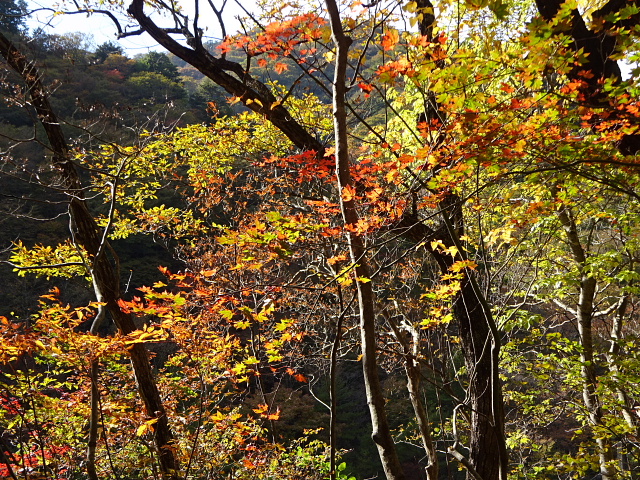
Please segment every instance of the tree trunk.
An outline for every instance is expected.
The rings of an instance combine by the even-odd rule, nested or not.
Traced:
[[[346,88],[346,73],[349,46],[352,40],[344,34],[338,7],[334,0],[326,0],[334,42],[336,46],[335,75],[333,85],[333,115],[336,143],[335,154],[337,183],[343,219],[350,251],[351,261],[354,265],[355,282],[357,287],[360,322],[362,360],[365,387],[372,425],[372,438],[376,445],[387,480],[403,480],[404,476],[397,455],[394,442],[388,425],[385,408],[385,401],[379,379],[376,348],[375,313],[375,299],[372,284],[368,257],[362,237],[348,228],[357,224],[358,218],[355,200],[351,198],[347,200],[344,195],[345,188],[354,189],[349,162],[347,117],[345,102]]]
[[[593,320],[593,309],[597,283],[596,279],[585,270],[587,266],[587,257],[578,234],[576,224],[570,210],[563,206],[558,212],[558,217],[565,231],[567,241],[575,261],[581,269],[578,304],[576,310],[576,317],[582,350],[581,355],[581,374],[583,386],[583,401],[588,413],[590,423],[594,427],[603,429],[603,414],[600,399],[597,393],[597,377],[594,350],[592,324]],[[601,480],[615,480],[617,475],[614,463],[614,452],[610,441],[597,432],[596,434]],[[557,189],[552,189],[555,195]]]
[[[469,382],[467,389],[468,408],[471,412],[469,452],[468,462],[458,451],[453,456],[467,467],[467,479],[498,480],[507,480],[508,459],[504,429],[504,410],[501,383],[499,377],[499,360],[500,340],[498,331],[487,301],[479,287],[473,270],[466,269],[459,292],[453,302],[453,312],[459,331],[459,335]],[[456,246],[459,252],[456,258],[435,248],[429,248],[430,253],[439,266],[443,274],[451,273],[449,269],[455,261],[466,259],[460,240],[462,233],[462,213],[459,199],[454,194],[441,201],[442,225],[436,230],[429,229],[414,216],[408,215],[396,226],[396,231],[405,238],[417,243],[436,239],[442,241],[446,248]]]
[[[593,25],[601,25],[598,30],[594,28],[590,29],[577,9],[572,10],[568,20],[568,28],[558,28],[558,33],[566,33],[572,37],[573,41],[572,48],[576,51],[583,51],[587,59],[581,64],[572,69],[567,75],[581,84],[580,91],[586,104],[604,107],[610,106],[610,99],[608,93],[603,91],[602,84],[603,80],[613,79],[614,84],[622,82],[621,71],[617,61],[612,57],[617,53],[620,46],[624,46],[625,42],[618,39],[619,34],[615,29],[622,28],[631,29],[637,25],[640,20],[640,13],[634,13],[626,19],[625,15],[615,16],[624,9],[640,6],[640,0],[609,0],[605,5],[592,13]],[[561,10],[564,0],[536,0],[536,5],[540,14],[547,22],[551,22]],[[618,144],[619,151],[626,155],[632,155],[640,151],[640,134],[632,133],[623,135]],[[612,107],[609,112],[609,119],[619,119],[624,120],[624,114]],[[582,75],[586,71],[593,75]]]
[[[419,353],[419,334],[416,328],[407,322],[403,323],[402,327],[398,326],[392,317],[386,317],[395,337],[402,347],[404,359],[404,363],[407,379],[407,388],[414,412],[423,447],[426,454],[428,463],[425,469],[427,480],[438,480],[439,467],[435,445],[431,436],[431,426],[428,417],[427,411],[422,400],[420,388],[421,371],[417,360]]]
[[[467,389],[468,406],[471,412],[471,419],[469,449],[469,462],[483,480],[506,480],[508,462],[504,431],[504,410],[501,384],[498,373],[498,367],[500,343],[495,331],[495,324],[491,314],[483,304],[485,299],[479,294],[475,285],[474,272],[468,271],[462,281],[461,289],[453,303],[453,311],[457,322],[461,344],[469,381]],[[443,273],[450,273],[449,268],[454,260],[451,256],[431,251],[440,265]],[[469,474],[468,478],[475,476]]]
[[[53,155],[53,167],[59,172],[64,190],[69,197],[69,211],[73,241],[88,253],[89,269],[98,301],[105,303],[104,309],[109,312],[120,332],[126,335],[136,330],[132,315],[123,313],[118,304],[120,293],[119,279],[115,270],[105,253],[107,249],[106,239],[89,211],[84,198],[82,187],[60,124],[49,102],[48,95],[40,80],[41,76],[33,64],[28,62],[25,57],[5,36],[0,33],[0,52],[12,69],[21,76],[27,87],[35,110],[48,138]],[[129,353],[139,392],[148,416],[157,419],[155,426],[155,441],[163,477],[169,479],[178,479],[178,463],[173,451],[173,439],[166,416],[164,407],[153,375],[146,348],[141,344],[134,344]]]

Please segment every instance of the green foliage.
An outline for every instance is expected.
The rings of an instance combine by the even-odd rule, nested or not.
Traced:
[[[152,100],[166,101],[175,100],[184,97],[185,93],[180,85],[162,74],[150,71],[144,71],[131,75],[126,81],[127,91],[130,97],[136,101],[154,101]]]
[[[95,58],[98,63],[104,63],[107,58],[111,55],[119,55],[121,56],[125,53],[122,47],[110,41],[107,41],[97,46],[94,53]]]
[[[134,331],[87,332],[105,305],[70,306],[54,291],[42,298],[38,315],[12,321],[2,317],[0,353],[7,369],[20,360],[38,362],[13,369],[1,394],[0,416],[14,445],[9,463],[21,474],[82,478],[90,388],[89,361],[98,361],[101,422],[97,466],[101,477],[157,478],[156,418],[144,411],[126,359],[140,345],[153,352],[156,381],[174,436],[171,446],[189,478],[326,479],[330,470],[325,432],[302,432],[328,422],[325,407],[329,371],[338,371],[338,444],[359,476],[376,475],[375,445],[368,439],[367,400],[360,378],[358,284],[373,288],[379,372],[385,371],[386,407],[407,465],[425,451],[401,372],[411,364],[420,369],[430,431],[440,452],[466,443],[479,413],[470,411],[472,386],[483,372],[479,365],[463,364],[461,311],[470,284],[486,296],[502,341],[499,367],[506,406],[506,440],[513,479],[586,478],[609,466],[620,479],[634,478],[639,462],[635,413],[640,372],[637,311],[639,242],[637,157],[619,152],[621,141],[638,131],[637,81],[600,80],[589,98],[589,74],[577,73],[590,59],[571,36],[576,4],[568,1],[550,21],[532,14],[533,4],[507,1],[442,2],[437,6],[440,21],[430,37],[416,34],[375,16],[374,8],[345,8],[344,26],[355,40],[350,52],[348,110],[349,178],[337,183],[332,106],[328,102],[335,52],[325,20],[312,13],[272,7],[265,28],[226,39],[207,53],[239,61],[257,80],[222,62],[246,90],[227,102],[222,89],[157,51],[131,61],[110,41],[90,53],[82,36],[48,36],[34,42],[59,81],[57,107],[85,130],[104,128],[97,137],[75,144],[73,162],[81,168],[88,205],[96,214],[99,236],[119,241],[142,269],[155,270],[143,247],[132,246],[143,234],[169,248],[180,271],[135,292],[127,286],[117,300],[121,313],[135,317]],[[7,257],[20,275],[86,279],[93,260],[69,241],[54,246],[19,239]],[[7,174],[56,188],[42,151],[10,140],[30,138],[34,115],[3,116]],[[611,58],[635,58],[638,32],[620,29],[606,33],[621,43]],[[200,111],[168,129],[153,114],[173,101],[181,116],[188,102]],[[298,152],[291,131],[308,133],[319,151]],[[411,1],[403,7],[415,24],[433,13]],[[144,118],[135,138],[119,138],[123,122],[132,125]],[[27,104],[8,80],[2,93],[14,104]],[[635,18],[638,10],[632,5],[600,22]],[[339,207],[352,202],[357,219],[347,224]],[[336,478],[353,480],[345,463],[338,463]],[[363,243],[363,255],[351,259],[354,237]],[[365,279],[353,271],[367,261],[373,267]],[[269,102],[249,98],[253,87]],[[118,268],[117,256],[105,245],[111,263]],[[86,60],[84,68],[72,71],[68,65]],[[615,445],[617,458],[601,460]],[[296,67],[307,73],[306,81],[297,79]],[[6,190],[21,201],[28,195]],[[473,347],[489,353],[490,343]]]
[[[137,58],[138,65],[141,70],[148,72],[156,73],[165,77],[173,82],[179,82],[179,73],[177,68],[171,61],[167,55],[159,52],[152,51]]]
[[[26,23],[26,17],[27,5],[25,0],[5,0],[0,5],[0,29],[11,34],[18,34],[24,31]]]

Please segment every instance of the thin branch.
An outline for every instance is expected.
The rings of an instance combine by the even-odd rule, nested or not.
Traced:
[[[54,269],[67,267],[74,266],[82,266],[86,265],[82,262],[67,262],[56,264],[45,265],[29,266],[20,266],[5,260],[0,261],[0,262],[8,265],[18,270],[25,271],[29,270],[50,269]]]

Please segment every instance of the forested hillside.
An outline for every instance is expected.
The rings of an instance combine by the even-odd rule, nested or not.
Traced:
[[[20,0],[5,0],[0,6],[0,457],[0,479],[128,479],[411,480],[640,479],[640,321],[638,314],[640,179],[639,39],[640,1],[533,0],[350,2],[237,4],[243,13],[239,33],[229,31],[230,7],[226,2],[61,1],[50,13],[113,24],[113,40],[95,45],[89,35],[28,29],[29,5]],[[159,47],[142,55],[128,55],[117,40],[146,33]]]

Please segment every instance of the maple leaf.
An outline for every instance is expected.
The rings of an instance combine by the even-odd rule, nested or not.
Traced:
[[[355,188],[351,185],[347,185],[343,187],[341,195],[343,200],[343,201],[347,202],[351,201],[355,198],[356,194]]]
[[[477,263],[471,260],[462,260],[456,262],[449,267],[449,271],[450,270],[455,273],[459,272],[465,269],[465,268],[476,269],[477,265]]]
[[[515,92],[515,88],[508,84],[503,82],[501,85],[501,90],[505,92],[506,93],[510,94],[514,92]]]
[[[399,34],[398,30],[394,29],[390,29],[383,37],[381,42],[382,46],[385,51],[391,50],[395,48],[399,41]]]
[[[289,67],[287,64],[280,62],[279,62],[275,64],[275,69],[278,74],[281,74],[289,69]]]
[[[264,404],[259,404],[258,403],[257,408],[253,409],[254,412],[260,415],[261,415],[265,414],[268,410],[269,409],[268,405]]]
[[[365,91],[365,97],[368,98],[370,97],[370,92],[374,91],[374,87],[370,84],[364,82],[360,82],[359,81],[358,86],[364,93]]]
[[[227,40],[226,40],[216,47],[222,54],[225,54],[231,51],[231,47]]]
[[[122,299],[118,299],[117,302],[118,306],[119,306],[122,312],[127,314],[131,313],[131,309],[129,308],[131,305],[131,303],[127,302],[126,301]]]
[[[335,256],[328,259],[327,262],[328,263],[331,265],[333,265],[341,261],[346,261],[347,259],[347,255],[345,254],[342,254]]]
[[[270,420],[279,420],[281,412],[280,408],[278,407],[276,411],[276,412],[267,415],[267,419]]]

